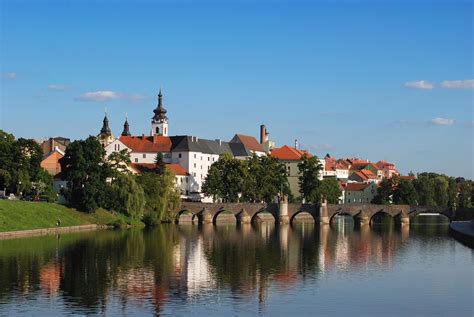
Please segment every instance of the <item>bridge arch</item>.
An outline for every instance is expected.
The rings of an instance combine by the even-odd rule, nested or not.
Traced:
[[[371,226],[375,224],[376,225],[378,224],[374,222],[378,219],[390,219],[394,220],[394,216],[388,212],[382,209],[374,213],[370,218],[369,223]]]
[[[304,210],[299,210],[291,216],[289,222],[290,224],[294,224],[297,220],[297,216],[308,215],[310,215],[312,220],[313,220],[315,224],[316,222],[317,224],[318,220],[314,214],[308,211]]]
[[[178,224],[184,222],[193,222],[195,218],[195,213],[194,213],[188,209],[182,209],[175,215],[174,221]],[[187,216],[187,218],[186,220],[182,219],[182,216]]]
[[[260,210],[253,214],[251,218],[251,224],[256,223],[256,222],[259,216],[257,215],[264,214],[270,214],[273,218],[275,224],[278,223],[278,220],[276,216],[271,212],[266,209],[260,209]]]
[[[355,215],[349,211],[341,209],[332,214],[329,220],[329,223],[332,224],[336,216],[343,216],[343,215],[347,216],[351,216],[354,220],[355,222]]]
[[[447,220],[449,222],[453,221],[452,220],[450,216],[442,212],[436,212],[418,211],[420,212],[415,212],[411,214],[410,215],[410,222],[413,222],[420,219],[420,217],[427,216],[432,216]]]
[[[228,215],[232,215],[232,222],[233,224],[237,224],[237,219],[236,215],[232,212],[226,209],[219,209],[214,215],[212,219],[212,223],[215,225],[218,224],[218,218],[220,215],[224,215],[224,214]]]

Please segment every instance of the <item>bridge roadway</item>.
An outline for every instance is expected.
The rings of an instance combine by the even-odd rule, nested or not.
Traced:
[[[427,214],[427,213],[444,215],[451,220],[456,213],[449,207],[432,207],[401,205],[350,204],[345,205],[325,204],[290,204],[285,202],[268,204],[262,203],[213,203],[183,202],[175,217],[175,223],[184,222],[184,219],[195,221],[199,223],[216,223],[218,216],[222,213],[233,214],[236,218],[238,224],[254,222],[261,213],[265,212],[271,214],[274,218],[277,224],[292,223],[297,215],[304,213],[311,215],[314,219],[316,223],[325,224],[330,223],[334,216],[339,215],[349,215],[354,217],[355,222],[362,225],[367,224],[371,224],[373,217],[380,214],[384,214],[395,218],[398,223],[403,224],[409,224],[411,219],[420,214]]]

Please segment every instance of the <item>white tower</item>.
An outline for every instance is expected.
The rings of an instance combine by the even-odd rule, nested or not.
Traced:
[[[168,130],[168,119],[166,115],[167,111],[166,110],[163,106],[163,102],[162,101],[163,97],[161,89],[160,90],[158,96],[158,104],[156,109],[154,109],[154,115],[152,119],[152,130],[151,132],[152,136],[157,135],[168,136],[169,131]]]

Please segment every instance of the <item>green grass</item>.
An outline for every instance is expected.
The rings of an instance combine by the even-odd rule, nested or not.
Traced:
[[[113,214],[105,210],[101,209],[91,214],[82,213],[70,208],[57,204],[42,202],[30,202],[18,201],[0,200],[0,232],[36,229],[49,228],[56,227],[57,220],[61,219],[61,227],[84,225],[89,224],[112,225],[138,225],[142,223],[138,220],[133,220],[123,215],[117,214]]]

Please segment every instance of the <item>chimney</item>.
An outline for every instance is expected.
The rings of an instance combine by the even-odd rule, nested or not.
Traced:
[[[55,142],[54,138],[51,138],[49,139],[50,143],[50,147],[49,152],[53,151],[55,148]]]
[[[220,139],[216,139],[216,140],[219,144],[220,147],[222,144],[222,140]]]
[[[267,140],[268,142],[268,134],[266,128],[266,126],[262,124],[260,127],[260,144],[262,144],[266,142]]]
[[[299,143],[298,145],[298,141],[299,140],[295,139],[295,148],[298,149]]]

